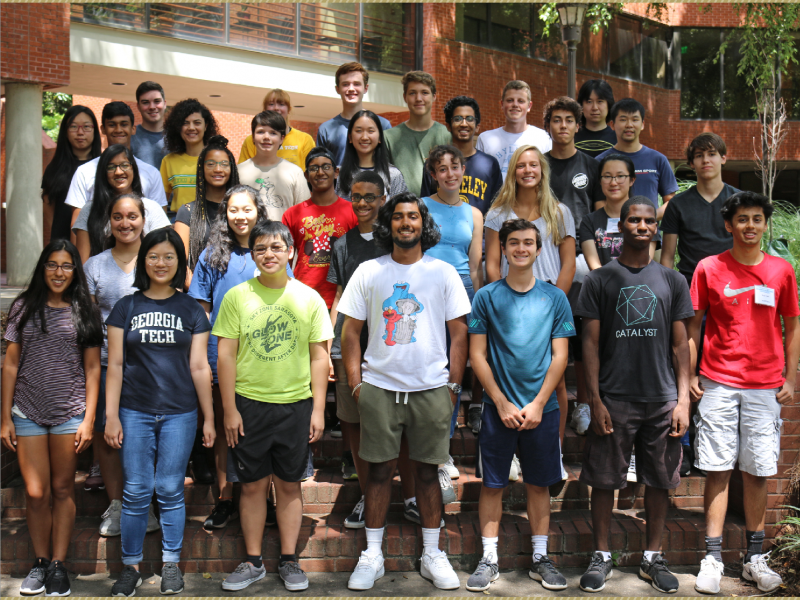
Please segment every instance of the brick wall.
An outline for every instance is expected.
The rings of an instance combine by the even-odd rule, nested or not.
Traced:
[[[6,4],[0,5],[0,54],[2,58],[0,65],[0,75],[5,80],[27,81],[42,83],[48,88],[66,85],[70,83],[69,46],[69,4]]]
[[[660,18],[657,19],[652,9],[648,15],[646,3],[631,3],[624,6],[623,12],[634,15],[655,20],[671,26],[694,27],[738,27],[741,20],[734,3],[707,4],[680,3],[666,4]]]

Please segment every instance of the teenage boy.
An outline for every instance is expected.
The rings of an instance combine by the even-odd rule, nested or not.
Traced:
[[[612,87],[606,81],[598,79],[590,79],[583,84],[578,92],[577,101],[581,106],[583,111],[581,126],[575,137],[575,144],[576,148],[594,158],[603,152],[613,147],[617,142],[616,132],[608,124],[608,117],[610,109],[615,103]]]
[[[465,169],[460,192],[461,199],[486,214],[495,195],[502,185],[503,179],[497,159],[475,148],[475,137],[478,133],[481,119],[479,106],[472,97],[458,96],[449,100],[444,107],[445,125],[451,135],[450,144],[459,149],[465,160]],[[426,168],[423,178],[421,197],[430,196],[436,192],[438,186]]]
[[[261,554],[267,507],[268,484],[271,474],[277,497],[277,520],[281,535],[281,552],[278,571],[288,591],[307,590],[309,580],[299,566],[295,552],[303,515],[301,483],[306,471],[309,444],[320,440],[324,429],[324,410],[329,369],[328,342],[334,334],[324,303],[319,294],[296,279],[289,279],[286,268],[294,253],[293,240],[287,227],[279,222],[262,220],[250,233],[249,245],[260,275],[233,288],[225,295],[212,333],[218,337],[218,375],[224,413],[225,433],[238,479],[242,484],[239,512],[246,551],[246,558],[222,584],[223,590],[241,590],[266,576]]]
[[[303,170],[277,155],[286,134],[286,121],[277,111],[263,111],[252,118],[251,129],[257,155],[238,165],[239,180],[241,184],[248,185],[256,189],[267,207],[269,220],[281,221],[283,215],[288,208],[309,199],[311,194]]]
[[[384,138],[390,157],[391,163],[401,171],[407,187],[415,196],[420,194],[425,162],[432,147],[450,143],[450,133],[445,126],[433,120],[431,112],[436,96],[436,83],[431,75],[422,71],[412,71],[405,74],[401,80],[404,92],[404,98],[409,110],[409,119],[386,132]]]
[[[699,261],[692,283],[692,300],[696,313],[689,326],[693,362],[697,362],[695,349],[700,343],[702,320],[706,318],[700,374],[692,378],[691,391],[693,399],[699,399],[695,466],[707,472],[705,491],[706,552],[695,586],[696,590],[705,593],[718,593],[723,567],[721,552],[730,476],[737,462],[742,474],[747,547],[742,576],[756,583],[761,592],[770,593],[782,584],[781,577],[768,567],[768,556],[762,550],[767,502],[767,478],[777,473],[777,459],[780,453],[781,406],[793,401],[796,367],[800,350],[798,295],[794,270],[786,260],[765,254],[759,248],[774,208],[766,197],[752,192],[738,192],[723,204],[722,214],[733,241],[732,249]]]
[[[568,338],[575,335],[571,311],[565,294],[556,287],[534,277],[531,268],[541,250],[541,235],[534,224],[521,218],[504,222],[499,233],[501,248],[509,264],[507,277],[484,287],[476,293],[470,315],[470,362],[484,390],[479,449],[482,479],[479,509],[483,556],[466,586],[469,591],[484,591],[499,577],[497,551],[503,492],[508,485],[511,462],[515,452],[520,458],[528,499],[528,516],[532,531],[533,561],[529,576],[551,590],[566,589],[567,581],[547,556],[550,508],[549,486],[562,480],[559,430],[560,413],[555,390],[566,369],[568,358]]]
[[[102,110],[100,129],[106,140],[107,146],[119,144],[130,148],[133,131],[134,115],[127,103],[116,101],[105,105]],[[100,156],[82,165],[77,169],[72,179],[65,202],[69,206],[78,209],[82,208],[86,202],[92,201],[97,168]],[[167,201],[160,172],[151,165],[134,156],[138,168],[142,186],[143,196],[156,202],[163,207],[167,207]],[[73,209],[72,225],[80,212]]]
[[[518,80],[512,80],[505,85],[501,98],[500,106],[506,122],[502,127],[492,130],[486,131],[479,135],[476,148],[496,158],[499,162],[502,174],[505,179],[511,157],[517,148],[523,145],[535,145],[543,154],[551,150],[551,141],[546,132],[527,123],[527,118],[532,106],[532,102],[530,86],[526,82]]]
[[[633,161],[636,171],[636,180],[631,191],[631,196],[640,195],[649,198],[657,209],[657,216],[660,221],[668,204],[678,190],[678,184],[667,158],[659,152],[641,144],[639,140],[644,124],[645,110],[641,103],[632,98],[626,98],[617,102],[612,106],[609,116],[617,137],[617,142],[614,147],[598,155],[597,159],[601,161],[607,154],[618,153],[627,156]],[[658,207],[658,195],[662,196],[663,206]]]
[[[328,310],[332,306],[336,292],[336,286],[327,281],[334,242],[358,224],[350,202],[338,197],[335,191],[335,182],[338,172],[333,155],[326,148],[316,147],[307,155],[305,176],[311,187],[311,197],[307,200],[289,208],[283,215],[282,221],[289,229],[292,235],[297,260],[293,270],[295,278],[318,292],[326,303]]]
[[[131,139],[130,145],[134,155],[147,163],[160,170],[162,160],[167,154],[163,135],[166,106],[164,90],[160,84],[150,81],[145,81],[139,85],[136,91],[137,108],[142,118],[142,123],[137,125],[135,134]]]
[[[460,581],[439,545],[442,494],[438,466],[448,461],[450,422],[467,359],[467,326],[465,316],[470,311],[470,301],[453,266],[423,254],[440,240],[440,234],[424,203],[409,192],[393,196],[380,210],[373,230],[376,245],[391,253],[366,262],[357,268],[338,304],[338,311],[345,315],[342,344],[348,386],[359,409],[361,424],[360,457],[369,464],[365,505],[367,547],[349,581],[349,589],[368,590],[385,573],[381,549],[393,478],[403,435],[408,439],[409,455],[414,467],[417,502],[421,518],[423,549],[421,574],[442,589],[458,589]],[[362,364],[361,331],[368,324],[368,342]],[[445,352],[446,329],[452,338],[449,360]]]
[[[333,153],[338,167],[342,164],[347,144],[347,133],[351,118],[358,112],[363,109],[363,98],[369,87],[369,73],[359,62],[349,62],[340,66],[335,73],[335,89],[341,98],[342,104],[342,112],[319,126],[317,137],[317,145],[326,147]],[[391,123],[383,117],[379,116],[383,130],[392,129]]]
[[[590,592],[601,591],[612,574],[612,560],[608,541],[615,491],[626,487],[632,448],[635,444],[638,481],[646,486],[646,549],[640,565],[640,575],[651,582],[655,589],[667,593],[678,591],[678,580],[669,570],[659,550],[669,505],[669,491],[680,484],[681,439],[688,426],[690,356],[685,320],[694,315],[688,288],[682,276],[650,259],[649,249],[657,230],[656,210],[646,197],[633,197],[622,206],[619,225],[624,245],[618,259],[588,274],[584,282],[575,314],[583,318],[583,355],[591,414],[591,427],[587,435],[580,481],[592,487],[591,501],[595,550],[589,567],[580,580],[580,589]]]

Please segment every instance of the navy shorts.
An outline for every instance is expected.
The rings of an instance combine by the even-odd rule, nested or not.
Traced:
[[[521,464],[523,481],[528,484],[540,487],[547,487],[562,480],[562,470],[559,432],[560,410],[556,409],[543,414],[541,423],[535,429],[519,431],[505,427],[493,403],[483,402],[481,428],[479,435],[479,454],[478,458],[484,486],[491,488],[504,488],[509,485],[509,474],[513,456],[516,452]]]

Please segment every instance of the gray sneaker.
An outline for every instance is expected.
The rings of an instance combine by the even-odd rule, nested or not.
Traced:
[[[493,556],[491,557],[482,557],[474,573],[469,578],[466,585],[466,590],[478,592],[487,590],[491,583],[499,579],[499,567],[496,562],[492,562],[491,558],[497,558]]]
[[[278,571],[281,578],[284,582],[285,586],[288,591],[297,591],[306,590],[309,584],[308,579],[305,573],[300,567],[298,563],[293,561],[288,561],[281,564]]]
[[[439,468],[438,471],[439,482],[441,487],[442,499],[444,505],[455,503],[457,501],[457,497],[451,481],[451,476],[443,468]]]
[[[260,568],[257,568],[250,563],[245,561],[238,566],[233,573],[226,578],[222,583],[222,590],[235,591],[244,589],[253,583],[264,578],[266,574],[266,570],[263,564]]]
[[[418,525],[421,525],[421,519],[419,511],[416,502],[410,502],[404,509],[404,518]],[[443,517],[440,522],[440,527],[445,527],[445,522]]]
[[[567,582],[565,578],[556,568],[552,560],[548,556],[544,556],[535,553],[533,562],[529,574],[530,578],[541,582],[544,588],[550,590],[562,590],[567,588]]]
[[[170,594],[176,594],[182,592],[184,588],[184,581],[180,570],[177,564],[173,562],[165,562],[162,568],[161,579],[161,594],[165,595]]]
[[[35,595],[45,591],[45,586],[47,571],[51,562],[44,558],[38,558],[21,585],[19,590],[21,595]]]
[[[99,534],[104,537],[115,537],[121,535],[121,525],[120,527],[122,508],[122,504],[121,500],[116,499],[111,501],[109,506],[102,516],[102,521],[99,528]]]

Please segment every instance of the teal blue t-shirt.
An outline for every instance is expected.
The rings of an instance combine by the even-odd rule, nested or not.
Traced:
[[[572,315],[566,295],[557,287],[537,279],[533,288],[525,293],[516,292],[507,284],[504,278],[480,289],[475,295],[470,316],[469,333],[487,335],[487,359],[496,382],[509,401],[520,409],[532,402],[540,391],[551,362],[551,339],[576,336]],[[555,390],[543,409],[544,413],[558,409]],[[484,391],[483,402],[493,403]]]

